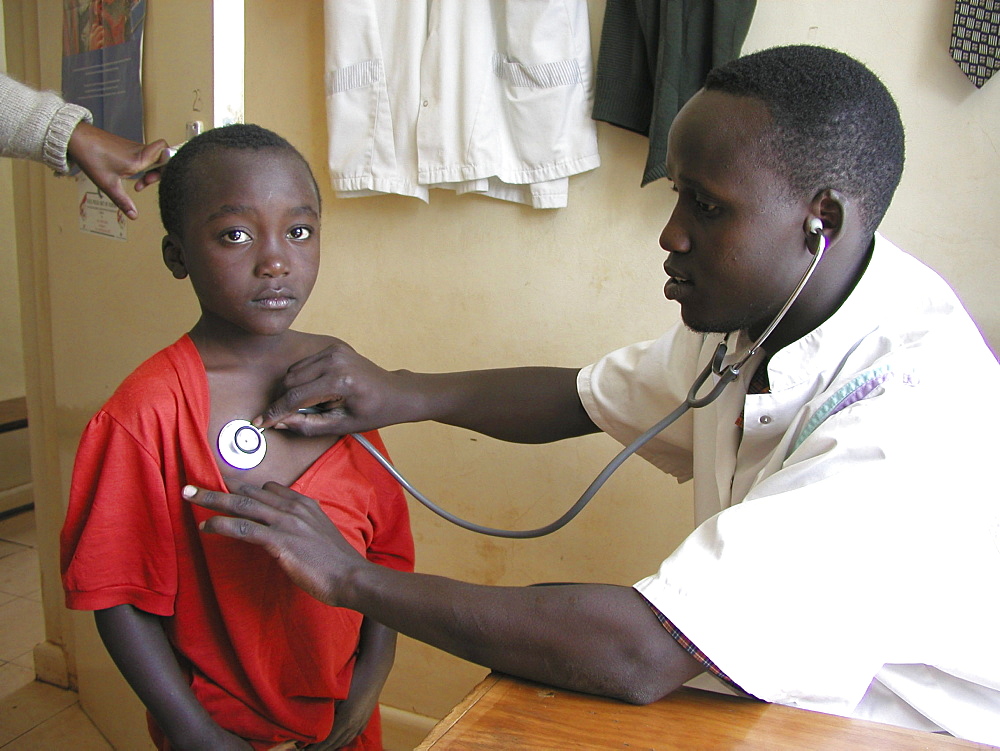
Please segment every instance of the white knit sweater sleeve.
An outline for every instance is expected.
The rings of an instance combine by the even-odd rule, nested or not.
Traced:
[[[41,162],[61,173],[68,172],[67,149],[71,134],[81,120],[92,122],[92,114],[85,108],[66,102],[54,92],[38,92],[0,73],[0,156],[25,158]]]

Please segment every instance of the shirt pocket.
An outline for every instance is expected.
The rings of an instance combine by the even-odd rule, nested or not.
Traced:
[[[528,169],[541,170],[529,176],[533,182],[564,176],[565,172],[544,172],[552,165],[596,153],[596,137],[591,124],[593,81],[589,27],[586,4],[569,0],[511,0],[504,4],[501,37],[492,61],[493,73],[499,81],[503,92],[501,107],[520,159]]]
[[[329,153],[329,162],[334,188],[341,192],[372,189],[373,165],[378,147],[377,128],[379,122],[390,123],[388,97],[382,60],[369,59],[328,71],[326,75],[326,95]]]

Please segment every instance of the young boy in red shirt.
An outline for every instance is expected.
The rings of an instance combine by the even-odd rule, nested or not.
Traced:
[[[382,748],[377,700],[394,658],[396,633],[349,610],[327,606],[301,592],[263,549],[230,539],[199,534],[198,524],[213,514],[181,500],[186,483],[223,490],[275,480],[321,500],[322,509],[366,558],[399,570],[413,570],[413,547],[406,504],[397,483],[350,437],[302,437],[287,431],[256,432],[240,422],[263,411],[289,366],[328,345],[330,338],[289,329],[317,280],[320,248],[320,193],[307,162],[286,140],[256,125],[234,125],[207,131],[181,148],[164,169],[160,189],[164,262],[177,279],[190,277],[202,314],[189,333],[145,362],[125,380],[84,431],[76,459],[67,518],[61,536],[62,574],[68,608],[94,610],[98,629],[114,661],[148,710],[150,732],[159,749]]]

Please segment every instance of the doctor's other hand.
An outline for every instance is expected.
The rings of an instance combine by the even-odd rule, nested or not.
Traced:
[[[136,180],[134,188],[138,192],[159,180],[160,174],[158,169],[150,169],[162,165],[165,161],[164,150],[168,148],[168,143],[161,139],[144,145],[108,132],[85,121],[81,121],[75,128],[70,138],[67,150],[68,157],[131,219],[137,218],[138,213],[134,203],[127,193],[123,180],[143,172]]]
[[[211,517],[201,525],[202,531],[245,541],[262,547],[275,559],[296,585],[315,598],[329,605],[337,606],[341,583],[349,581],[354,571],[370,564],[351,546],[314,500],[276,483],[270,482],[259,488],[248,485],[241,487],[239,494],[208,491],[188,485],[183,490],[183,497],[192,503],[225,514]]]
[[[371,430],[398,423],[422,419],[416,409],[419,394],[410,386],[413,374],[408,371],[387,371],[357,353],[349,344],[329,336],[330,346],[294,364],[289,368],[281,384],[283,392],[253,423],[262,428],[286,429],[305,436],[340,435]]]

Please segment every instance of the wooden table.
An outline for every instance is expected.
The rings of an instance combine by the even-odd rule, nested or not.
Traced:
[[[482,751],[569,751],[573,749],[709,750],[742,749],[841,751],[848,749],[898,749],[907,750],[995,748],[950,737],[846,718],[688,688],[684,688],[651,705],[643,707],[544,686],[493,673],[483,681],[433,729],[417,749],[439,751],[454,749]]]

